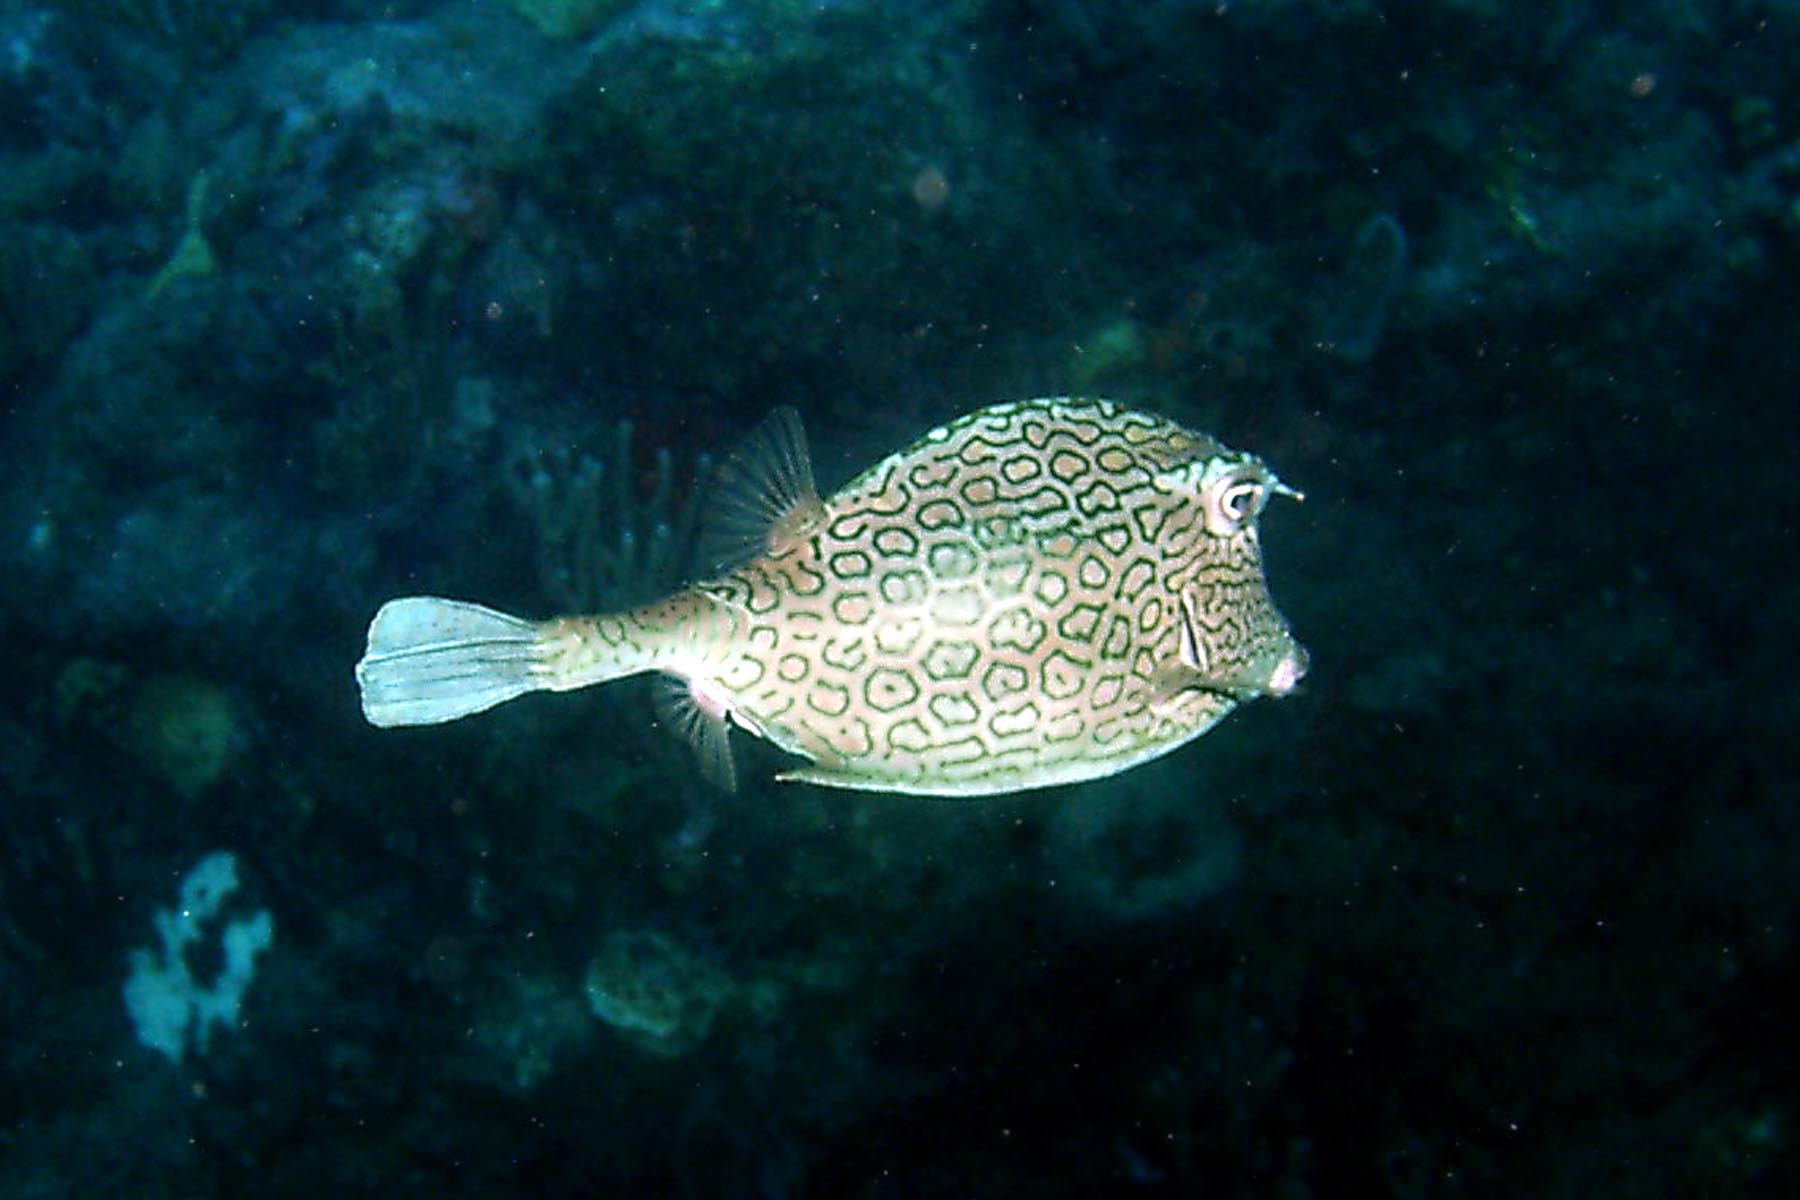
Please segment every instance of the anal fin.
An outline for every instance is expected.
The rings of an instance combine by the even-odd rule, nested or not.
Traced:
[[[807,783],[825,787],[852,790],[877,791],[888,790],[890,785],[871,779],[867,776],[848,771],[840,767],[822,763],[811,763],[779,772],[774,778],[781,783]]]

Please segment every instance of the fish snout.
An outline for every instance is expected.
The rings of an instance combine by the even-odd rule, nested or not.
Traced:
[[[1290,640],[1287,650],[1277,661],[1269,676],[1266,686],[1268,694],[1279,697],[1290,694],[1306,674],[1310,663],[1310,658],[1304,647]]]

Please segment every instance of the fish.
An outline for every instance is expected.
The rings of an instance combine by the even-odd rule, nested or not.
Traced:
[[[776,778],[830,787],[933,797],[980,797],[1105,778],[1162,756],[1201,736],[1246,700],[1290,695],[1307,672],[1308,656],[1271,600],[1260,551],[1259,517],[1273,495],[1304,499],[1259,460],[1161,416],[1100,398],[1050,397],[995,403],[947,423],[871,466],[826,499],[816,489],[801,420],[793,408],[776,408],[717,470],[702,525],[707,569],[701,581],[632,611],[531,621],[465,600],[416,595],[387,601],[373,617],[355,674],[365,718],[376,727],[430,725],[468,716],[530,692],[572,690],[650,671],[665,675],[657,710],[694,747],[704,777],[734,787],[733,725],[802,760]]]

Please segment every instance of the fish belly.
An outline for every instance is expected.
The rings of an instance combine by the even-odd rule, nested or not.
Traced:
[[[754,645],[728,665],[722,677],[739,721],[784,749],[811,760],[785,777],[834,786],[944,796],[976,796],[1109,776],[1174,749],[1202,733],[1234,706],[1223,694],[1185,690],[1159,701],[1155,651],[1133,634],[1131,614],[1101,604],[1048,606],[1024,590],[977,605],[966,589],[913,579],[922,588],[915,601],[891,585],[886,596],[841,589],[808,602],[792,597],[753,627]],[[1017,577],[1024,588],[1060,589],[1058,570],[1039,565]]]

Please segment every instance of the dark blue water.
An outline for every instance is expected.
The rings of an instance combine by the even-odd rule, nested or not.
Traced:
[[[1784,1196],[1800,1190],[1800,848],[1793,399],[1800,372],[1800,7],[1788,0],[1492,3],[777,0],[0,1],[0,617],[11,666],[0,681],[0,1190],[11,1196],[1357,1197]],[[351,671],[375,606],[405,592],[457,595],[531,615],[641,601],[680,580],[709,466],[776,404],[801,411],[825,489],[945,419],[1003,398],[1099,393],[1161,412],[1261,456],[1309,498],[1271,508],[1261,530],[1273,592],[1313,662],[1296,696],[1251,704],[1194,746],[1115,780],[964,804],[775,785],[782,756],[740,734],[738,794],[711,789],[637,684],[523,701],[453,726],[377,732],[362,721]]]

